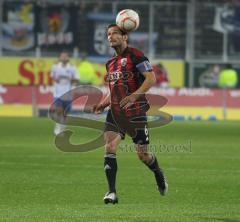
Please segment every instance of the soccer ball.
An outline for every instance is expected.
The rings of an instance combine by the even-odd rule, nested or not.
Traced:
[[[119,28],[124,31],[127,32],[135,31],[138,28],[139,24],[139,16],[137,12],[131,9],[125,9],[121,11],[120,11],[117,16],[116,19],[116,23]]]

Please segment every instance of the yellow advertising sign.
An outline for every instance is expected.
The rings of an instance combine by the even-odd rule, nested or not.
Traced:
[[[162,60],[160,61],[155,61],[155,63],[153,64],[161,63],[164,67],[166,70],[168,74],[169,81],[169,85],[172,87],[183,87],[185,79],[184,80],[185,72],[185,64],[183,60]]]
[[[32,105],[12,104],[9,105],[0,105],[0,116],[9,117],[32,117],[33,115],[32,109],[33,111]]]
[[[52,84],[51,83],[50,73],[51,67],[56,61],[56,59],[39,59],[25,58],[21,59],[17,58],[1,58],[0,61],[1,72],[0,79],[0,83],[3,84],[24,85],[41,84],[48,85]]]
[[[1,69],[0,74],[0,84],[23,85],[51,85],[52,81],[50,77],[51,68],[53,64],[57,62],[57,58],[21,58],[23,59],[17,58],[0,58],[0,65]],[[105,65],[92,63],[93,68],[95,71],[95,76],[99,79],[98,83],[103,84],[106,73],[105,69]],[[71,60],[71,63],[78,66],[81,60]]]
[[[53,64],[57,62],[57,58],[0,58],[0,84],[23,85],[51,85],[52,81],[50,77],[51,68]],[[185,71],[184,62],[179,60],[166,60],[161,62],[164,66],[169,74],[170,86],[173,87],[182,87],[184,84],[184,73]],[[104,83],[104,77],[106,74],[105,64],[99,64],[91,63],[95,71],[94,75],[95,79],[92,83],[100,85]],[[80,63],[80,60],[72,60],[70,61],[78,67]]]

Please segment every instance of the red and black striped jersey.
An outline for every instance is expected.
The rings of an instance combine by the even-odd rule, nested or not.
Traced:
[[[135,48],[127,47],[122,54],[113,57],[107,61],[106,66],[107,72],[107,76],[106,81],[107,79],[109,85],[111,97],[111,108],[113,112],[117,115],[122,114],[128,117],[141,116],[139,115],[145,114],[148,109],[149,109],[149,105],[145,95],[142,95],[133,105],[126,109],[122,109],[119,104],[122,99],[136,91],[142,84],[145,78],[142,72],[147,71],[152,71],[152,68],[149,62],[147,56],[146,58],[142,52]]]

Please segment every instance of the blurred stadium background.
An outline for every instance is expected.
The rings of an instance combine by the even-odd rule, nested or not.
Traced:
[[[60,51],[67,48],[72,54],[72,63],[77,66],[81,76],[81,82],[85,84],[93,84],[105,91],[104,77],[106,73],[104,63],[111,55],[106,38],[105,29],[108,24],[113,22],[118,11],[125,8],[133,8],[140,14],[141,22],[138,30],[130,34],[130,44],[143,50],[153,63],[159,83],[151,91],[167,97],[169,101],[164,110],[172,114],[175,119],[209,119],[214,120],[229,119],[233,120],[240,119],[240,93],[239,89],[240,85],[239,81],[223,91],[219,86],[219,76],[225,65],[230,63],[233,69],[237,71],[238,79],[240,74],[240,46],[239,42],[240,32],[240,4],[238,0],[168,1],[88,1],[53,0],[23,1],[1,0],[0,11],[0,116],[46,116],[48,108],[52,101],[52,82],[49,76],[52,64],[56,62]],[[76,104],[75,109],[79,109]]]

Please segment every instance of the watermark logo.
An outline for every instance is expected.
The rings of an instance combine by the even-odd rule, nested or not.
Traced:
[[[149,144],[148,149],[150,152],[155,153],[187,153],[189,154],[193,152],[192,147],[192,141],[190,140],[185,141],[187,142],[181,143],[164,143],[159,140],[156,141],[158,142]],[[132,153],[137,152],[135,147],[134,144],[120,144],[119,147],[119,151],[125,153]]]
[[[97,120],[93,118],[87,118],[80,115],[76,116],[71,115],[67,112],[69,108],[68,106],[59,108],[59,102],[68,101],[70,97],[72,98],[71,103],[78,99],[83,98],[81,97],[87,98],[85,105],[82,109],[82,113],[87,113],[93,115],[93,106],[100,103],[104,95],[102,91],[96,87],[92,86],[84,85],[75,88],[66,93],[55,101],[54,101],[49,110],[49,117],[58,124],[63,124],[67,126],[74,126],[83,127],[99,131],[99,135],[85,143],[79,144],[72,144],[70,139],[74,132],[71,130],[67,129],[55,136],[55,144],[58,149],[65,152],[87,152],[104,146],[104,130],[107,124],[113,124],[110,122]],[[141,109],[136,109],[137,106],[134,102],[132,107],[128,107],[128,111],[122,109],[118,106],[119,104],[113,104],[110,109],[111,114],[115,123],[116,123],[114,127],[117,127],[119,131],[124,130],[126,134],[130,135],[133,139],[137,132],[137,131],[143,129],[146,133],[146,125],[149,129],[158,128],[168,124],[172,121],[172,117],[170,114],[160,111],[159,108],[163,107],[167,102],[166,98],[160,95],[146,94],[151,108],[151,100],[153,99],[159,103],[148,110],[149,115],[148,117],[149,121],[145,118],[139,118],[139,111],[141,114]],[[124,115],[127,113],[131,115],[128,116]]]

